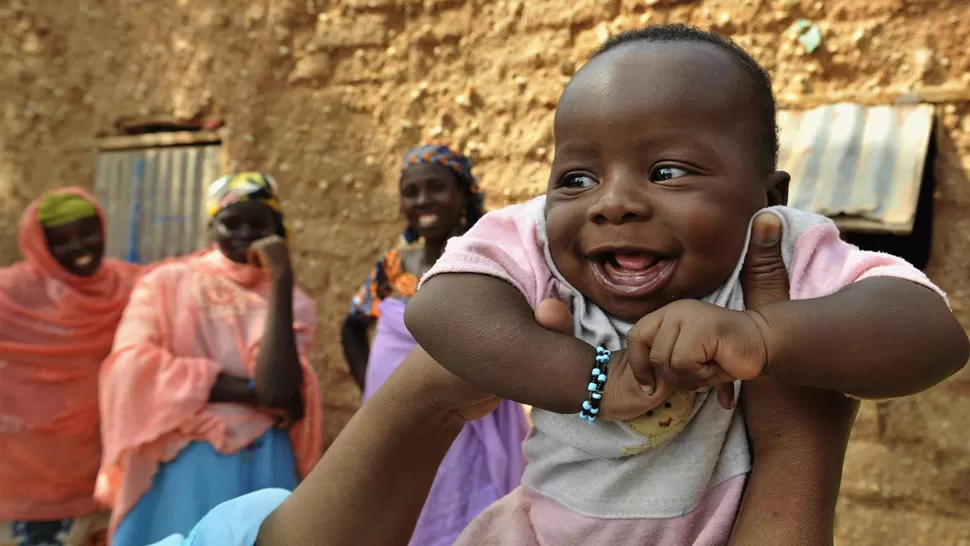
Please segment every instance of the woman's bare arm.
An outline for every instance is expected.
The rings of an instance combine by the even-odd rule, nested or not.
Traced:
[[[274,236],[256,242],[250,249],[251,255],[258,259],[270,282],[266,323],[254,369],[255,392],[260,405],[284,410],[291,421],[300,421],[304,413],[302,396],[303,372],[294,329],[294,276],[286,243],[280,236]]]
[[[830,546],[833,542],[835,507],[839,491],[846,446],[859,403],[836,392],[783,385],[767,377],[744,383],[741,393],[741,408],[744,413],[752,451],[753,465],[730,544],[741,546],[773,546],[779,544],[806,546]]]
[[[741,395],[741,409],[745,419],[753,457],[753,464],[731,540],[733,546],[772,546],[779,544],[814,546],[830,546],[833,542],[834,512],[839,491],[846,446],[858,406],[857,402],[836,392],[786,385],[765,376],[743,384]],[[753,234],[767,236],[768,244],[758,244],[754,236],[746,254],[741,278],[747,307],[757,307],[789,300],[790,285],[780,246],[781,225],[770,215],[761,215],[755,221]]]
[[[464,424],[464,418],[485,415],[499,400],[470,391],[466,384],[434,362],[425,352],[418,347],[403,362],[371,400],[362,407],[309,475],[284,503],[265,520],[259,531],[256,546],[350,545],[354,544],[407,545],[441,461]],[[473,414],[464,413],[461,408],[472,408]]]

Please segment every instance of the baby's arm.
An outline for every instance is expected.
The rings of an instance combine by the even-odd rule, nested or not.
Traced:
[[[768,352],[765,375],[786,383],[832,390],[863,398],[885,398],[908,395],[927,389],[953,374],[966,364],[970,348],[966,334],[950,311],[944,298],[922,273],[904,261],[888,255],[862,251],[840,240],[836,227],[829,223],[812,227],[797,239],[792,267],[792,297],[798,301],[777,302],[756,308]]]
[[[559,413],[578,412],[587,394],[586,388],[596,353],[593,347],[573,337],[544,329],[536,322],[532,308],[523,293],[507,281],[483,274],[445,273],[428,279],[407,306],[405,317],[407,326],[421,347],[443,366],[480,389],[507,399]]]

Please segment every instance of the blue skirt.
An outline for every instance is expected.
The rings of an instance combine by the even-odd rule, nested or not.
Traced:
[[[225,501],[265,488],[278,488],[292,491],[298,483],[296,463],[289,435],[286,431],[272,428],[248,447],[235,454],[228,455],[217,452],[206,442],[192,442],[173,461],[161,465],[153,480],[152,487],[137,503],[119,524],[112,542],[114,546],[147,546],[175,534],[186,535],[211,510]]]

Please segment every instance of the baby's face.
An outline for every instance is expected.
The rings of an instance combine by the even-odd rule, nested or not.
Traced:
[[[547,194],[547,230],[554,265],[573,286],[613,315],[632,322],[674,300],[705,297],[724,283],[738,262],[751,216],[767,204],[766,191],[778,174],[764,173],[753,93],[738,60],[711,44],[635,43],[623,45],[598,57],[577,74],[562,95],[555,119],[555,154]]]

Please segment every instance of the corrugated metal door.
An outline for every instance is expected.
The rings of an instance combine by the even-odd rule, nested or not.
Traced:
[[[132,262],[146,263],[169,257],[185,255],[203,247],[207,243],[206,225],[207,221],[203,204],[206,184],[215,180],[219,174],[219,145],[211,145],[163,147],[101,152],[98,160],[95,189],[98,198],[104,206],[107,217],[107,256]]]

